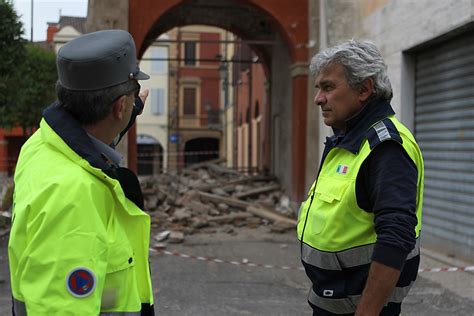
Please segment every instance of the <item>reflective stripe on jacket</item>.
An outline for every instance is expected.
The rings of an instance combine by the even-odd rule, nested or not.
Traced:
[[[153,296],[148,258],[150,231],[150,217],[126,196],[120,182],[96,167],[69,147],[44,118],[38,131],[22,147],[15,174],[15,189],[13,219],[9,245],[9,258],[13,296],[19,306],[23,304],[27,315],[97,315],[102,312],[141,312],[142,304],[153,305]],[[73,295],[70,274],[79,269],[86,269],[93,277],[93,289],[85,295]]]

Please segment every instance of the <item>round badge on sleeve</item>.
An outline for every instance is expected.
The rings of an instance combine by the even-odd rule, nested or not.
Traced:
[[[89,269],[82,267],[73,270],[68,274],[66,282],[66,286],[71,295],[79,298],[83,298],[89,296],[94,290],[96,286],[96,277],[93,272]]]

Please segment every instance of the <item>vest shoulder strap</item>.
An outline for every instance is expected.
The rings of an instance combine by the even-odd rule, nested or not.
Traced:
[[[396,141],[401,144],[403,144],[402,138],[399,132],[394,124],[390,118],[386,118],[374,125],[368,130],[367,135],[367,139],[369,143],[371,149],[375,148],[379,144],[383,142],[388,140],[392,140]]]

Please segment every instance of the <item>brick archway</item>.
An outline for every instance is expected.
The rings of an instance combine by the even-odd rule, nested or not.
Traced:
[[[280,134],[291,134],[291,138],[281,137],[290,146],[284,150],[290,161],[282,161],[280,165],[276,165],[274,172],[281,175],[283,183],[294,199],[300,200],[304,195],[306,140],[307,85],[308,77],[307,73],[308,51],[307,47],[308,37],[308,0],[190,0],[135,0],[129,2],[129,31],[135,39],[139,56],[141,56],[149,45],[158,35],[175,27],[193,24],[204,24],[216,26],[231,31],[243,39],[258,41],[269,41],[278,39],[281,43],[278,47],[270,49],[266,46],[253,45],[252,48],[263,57],[268,72],[276,76],[277,70],[282,72],[277,75],[289,77],[276,80],[285,92],[272,93],[272,99],[279,99],[278,93],[283,93],[283,100],[275,100],[275,104],[283,109],[291,104],[291,126]],[[133,168],[136,164],[136,157],[134,150],[136,143],[136,130],[130,130],[129,135],[129,166]],[[277,118],[287,124],[288,118],[283,115]],[[276,69],[281,59],[284,70]],[[286,163],[291,163],[292,169],[288,170]]]

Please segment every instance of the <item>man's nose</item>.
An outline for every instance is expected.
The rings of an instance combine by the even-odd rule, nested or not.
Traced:
[[[316,94],[314,98],[314,104],[318,106],[321,106],[325,104],[325,98],[323,94],[320,89]]]

